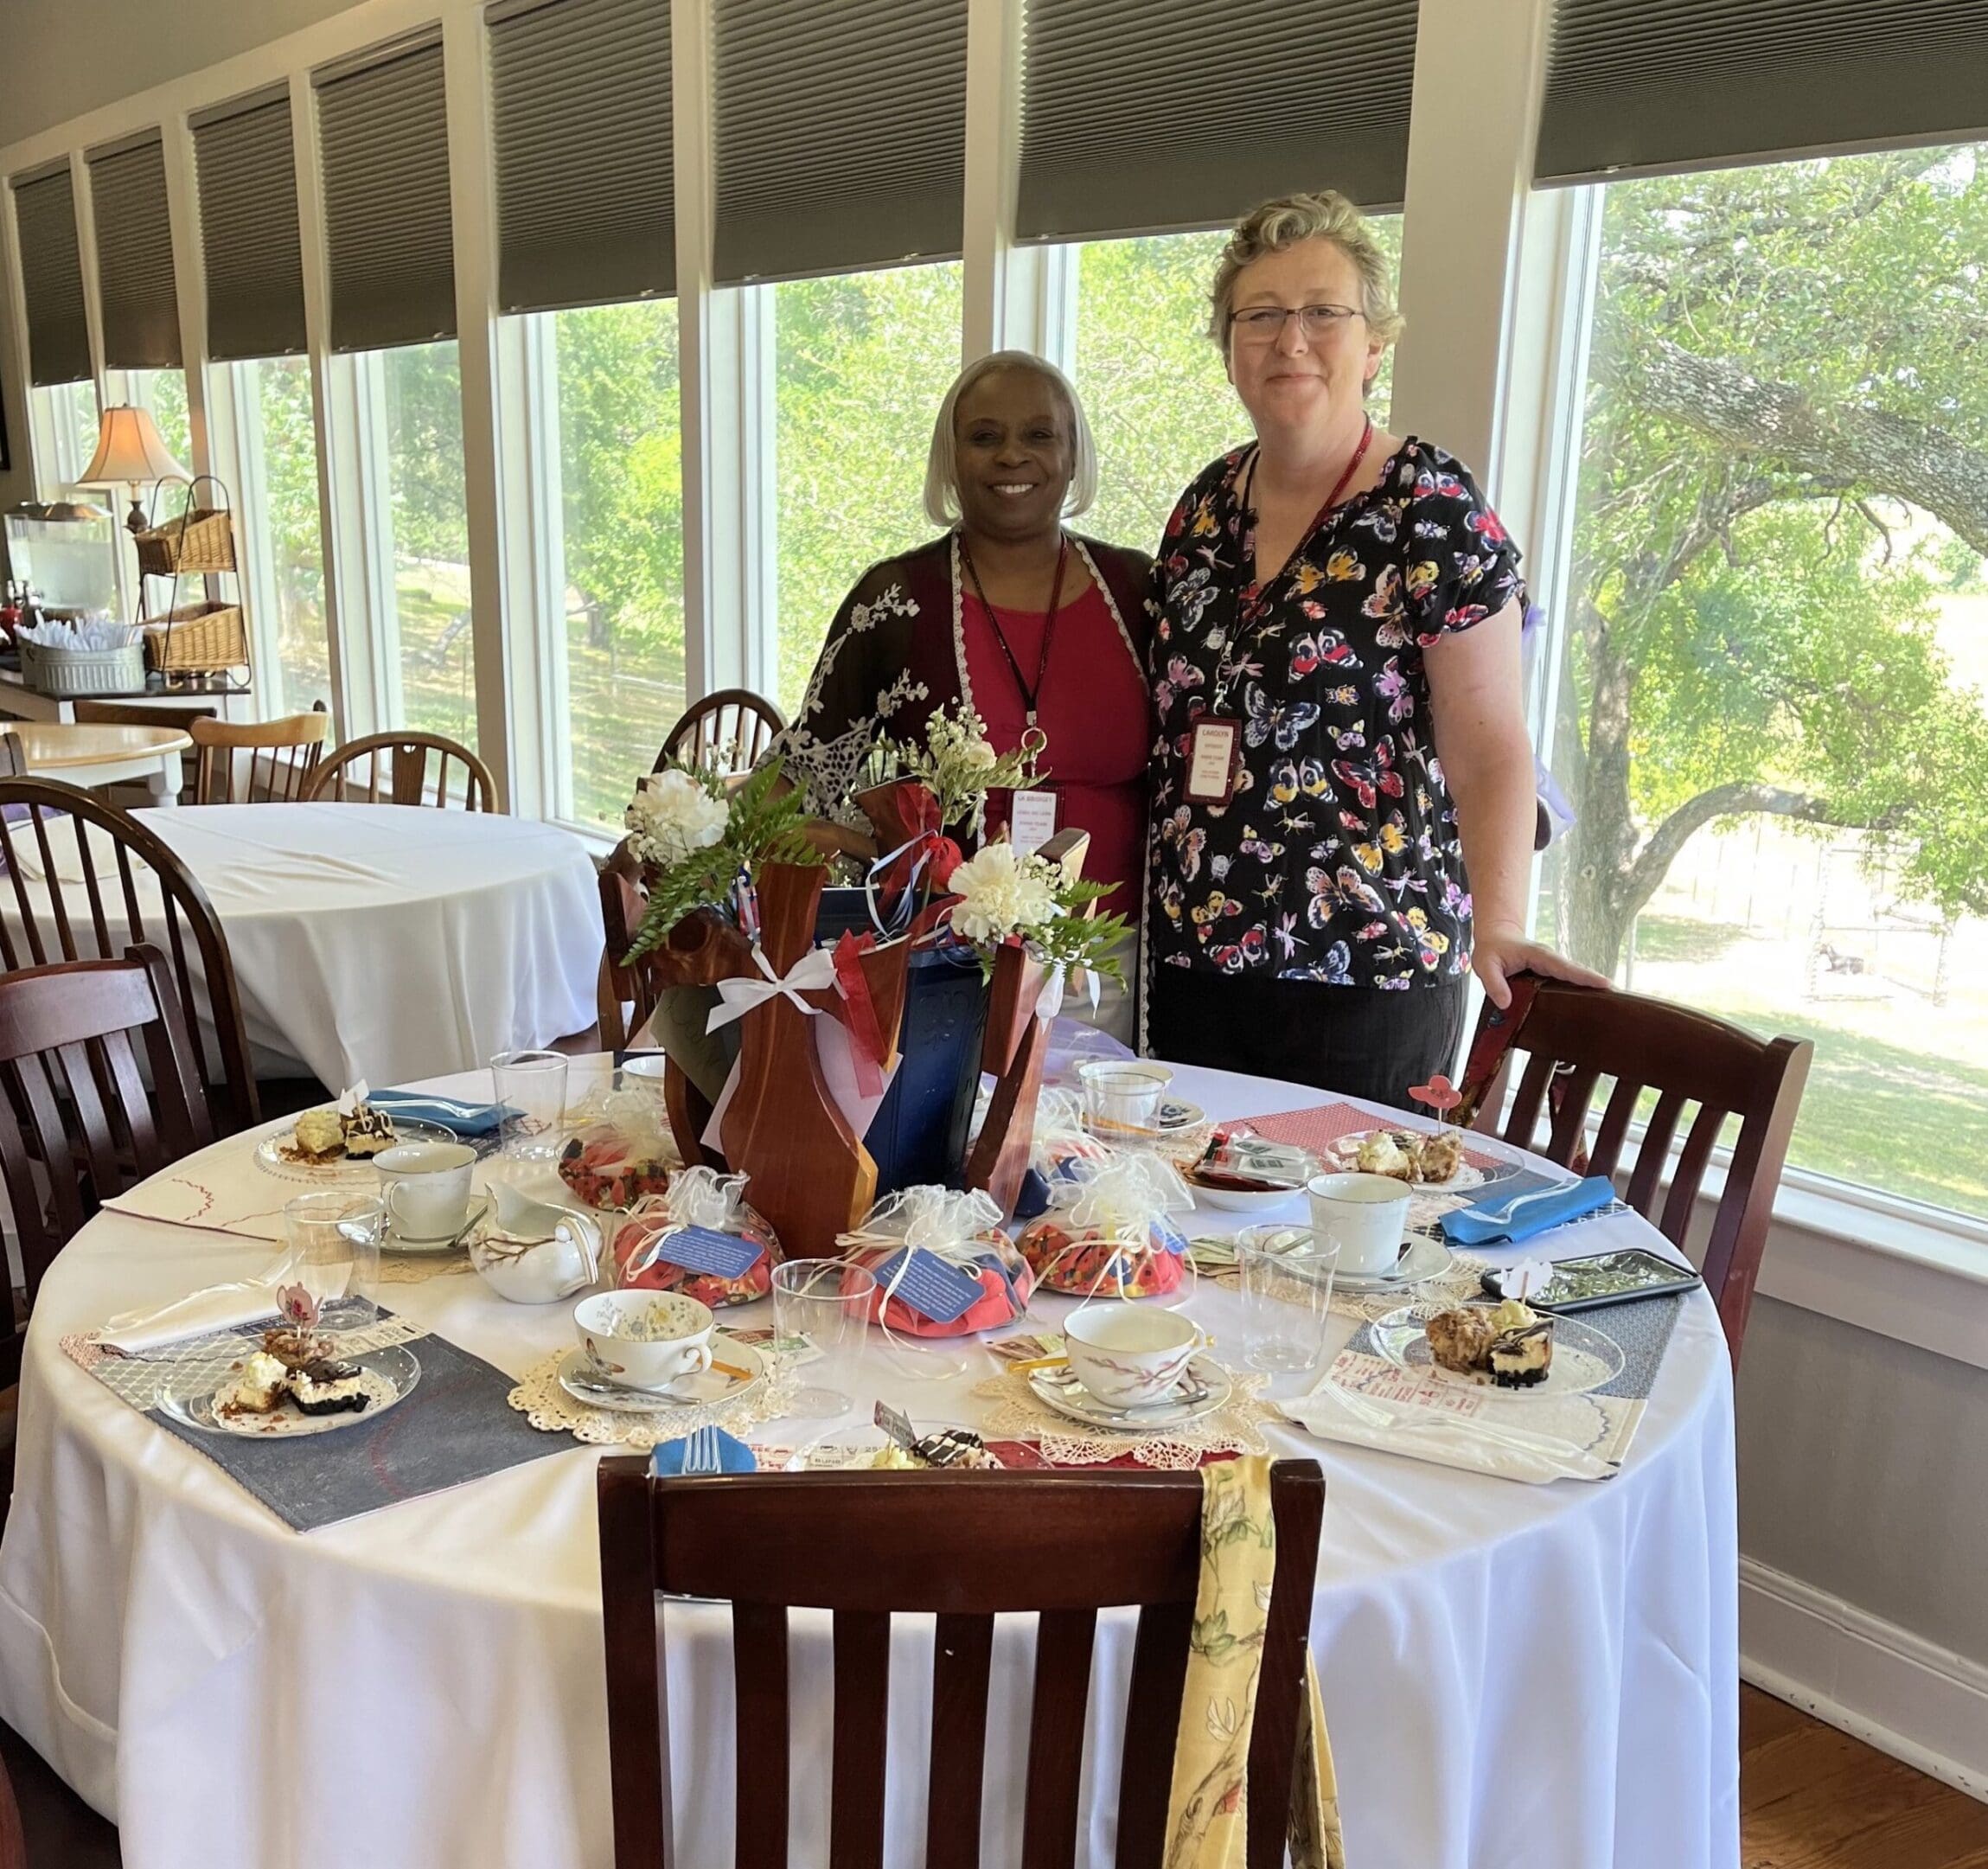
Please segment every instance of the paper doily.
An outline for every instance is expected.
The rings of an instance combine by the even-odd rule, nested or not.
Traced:
[[[1230,1401],[1198,1420],[1146,1434],[1115,1434],[1078,1423],[1049,1408],[1037,1399],[1025,1375],[1010,1370],[981,1383],[973,1392],[992,1405],[978,1429],[988,1440],[1009,1439],[1035,1442],[1045,1459],[1056,1465],[1096,1465],[1128,1456],[1139,1464],[1160,1469],[1194,1469],[1211,1452],[1262,1456],[1269,1450],[1262,1426],[1272,1415],[1257,1396],[1269,1379],[1262,1374],[1236,1370],[1225,1366],[1233,1386]]]
[[[456,1248],[445,1252],[402,1253],[383,1251],[380,1256],[378,1278],[381,1284],[410,1284],[424,1283],[437,1277],[468,1273],[474,1271],[466,1248]]]
[[[713,1424],[743,1439],[751,1427],[784,1414],[796,1390],[796,1365],[783,1359],[772,1359],[766,1377],[743,1393],[714,1405],[694,1404],[641,1416],[592,1409],[569,1394],[559,1383],[558,1370],[572,1352],[569,1347],[531,1367],[507,1398],[510,1407],[526,1415],[533,1427],[548,1432],[567,1432],[588,1444],[647,1449]]]

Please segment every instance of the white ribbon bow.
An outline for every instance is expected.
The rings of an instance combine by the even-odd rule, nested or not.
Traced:
[[[707,1034],[739,1018],[752,1008],[783,995],[805,1015],[815,1015],[821,1010],[800,997],[804,991],[831,989],[835,979],[832,951],[825,948],[812,948],[792,967],[783,979],[775,973],[763,950],[756,942],[750,951],[764,978],[729,978],[717,983],[722,1003],[713,1008],[706,1021]]]
[[[1036,1008],[1037,1016],[1052,1020],[1059,1015],[1064,1002],[1067,982],[1067,969],[1061,962],[1053,963],[1046,971]],[[1101,980],[1095,968],[1082,968],[1081,971],[1085,982],[1090,1007],[1095,1013],[1101,1002]]]

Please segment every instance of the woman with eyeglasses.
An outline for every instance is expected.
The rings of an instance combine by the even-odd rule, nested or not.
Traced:
[[[1271,201],[1244,217],[1226,245],[1211,288],[1211,330],[1256,439],[1210,464],[1185,491],[1167,526],[1155,577],[1160,610],[1150,659],[1157,721],[1145,938],[1144,1049],[1159,1057],[1277,1077],[1405,1106],[1409,1088],[1454,1066],[1473,968],[1496,1005],[1509,1003],[1508,977],[1524,970],[1606,984],[1525,936],[1525,911],[1536,814],[1531,752],[1521,706],[1519,637],[1526,597],[1517,552],[1467,468],[1433,442],[1380,430],[1365,408],[1369,389],[1400,329],[1384,257],[1356,208],[1332,192]]]

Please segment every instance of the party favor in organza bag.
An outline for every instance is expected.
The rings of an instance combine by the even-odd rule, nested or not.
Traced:
[[[1169,1216],[1192,1210],[1193,1200],[1174,1168],[1161,1157],[1144,1151],[1072,1163],[1070,1175],[1054,1181],[1051,1188],[1052,1211],[1025,1228],[1018,1244],[1039,1284],[1049,1290],[1086,1296],[1142,1297],[1173,1292],[1185,1277],[1186,1240]]]
[[[838,1241],[849,1263],[868,1270],[877,1281],[872,1317],[891,1331],[921,1336],[960,1336],[1012,1323],[1023,1314],[1033,1283],[1026,1264],[1001,1229],[1001,1209],[987,1192],[921,1185],[902,1189],[878,1202],[860,1226]]]
[[[664,1193],[640,1200],[615,1234],[612,1249],[620,1284],[624,1287],[680,1291],[713,1309],[753,1302],[769,1293],[773,1267],[783,1255],[770,1224],[745,1201],[745,1175],[721,1175],[702,1165],[677,1171]]]

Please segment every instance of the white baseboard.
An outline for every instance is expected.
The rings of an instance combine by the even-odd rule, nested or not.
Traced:
[[[1742,1556],[1739,1593],[1742,1679],[1968,1795],[1988,1802],[1988,1668],[1797,1579]]]

